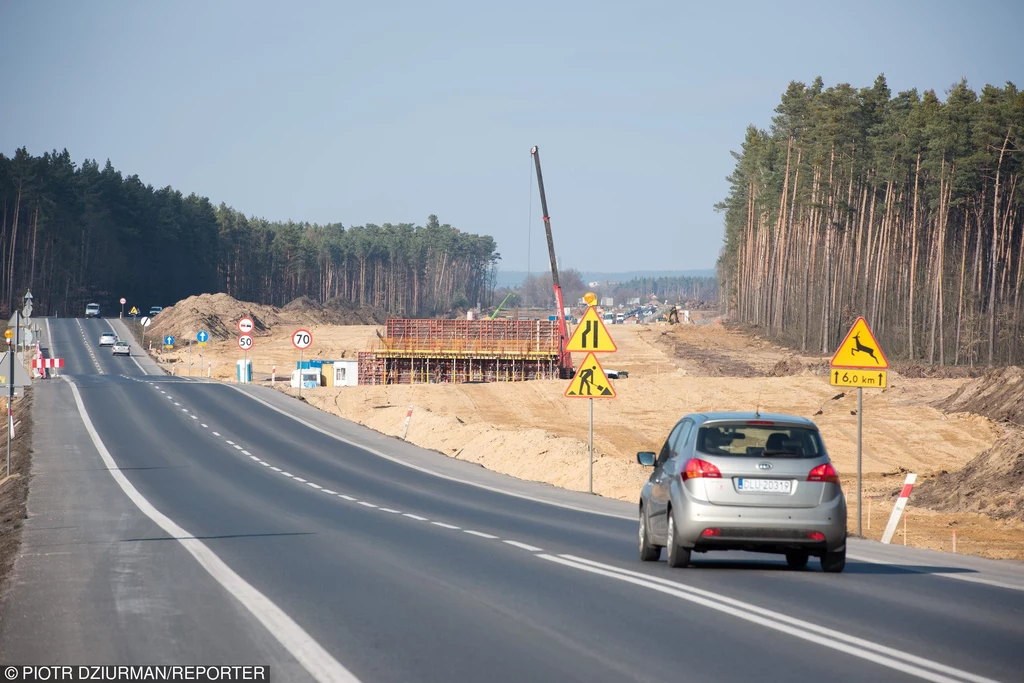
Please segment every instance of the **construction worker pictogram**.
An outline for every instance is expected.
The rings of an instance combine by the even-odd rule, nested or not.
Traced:
[[[595,306],[589,306],[586,312],[570,338],[566,347],[567,352],[615,352],[617,348],[604,323],[598,315]]]
[[[854,324],[844,340],[837,349],[830,362],[831,368],[872,369],[886,369],[890,366],[877,341],[863,317],[859,317]]]
[[[616,393],[594,353],[588,353],[587,357],[579,367],[565,392],[565,397],[576,398],[616,398]]]

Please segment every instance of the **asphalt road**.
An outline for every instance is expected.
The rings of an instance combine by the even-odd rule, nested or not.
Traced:
[[[697,555],[693,567],[680,571],[636,561],[634,506],[512,480],[362,429],[273,392],[164,376],[149,359],[114,358],[97,344],[107,320],[49,320],[54,354],[65,358],[67,379],[37,382],[34,473],[22,549],[0,613],[0,663],[268,663],[279,680],[444,681],[661,681],[668,680],[1019,681],[1024,665],[1024,572],[1021,565],[853,542],[846,573],[825,576],[813,560],[808,571],[789,571],[784,562],[741,553]]]

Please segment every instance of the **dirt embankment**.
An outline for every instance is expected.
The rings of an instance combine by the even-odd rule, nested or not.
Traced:
[[[1017,367],[994,369],[982,377],[966,383],[946,398],[936,402],[936,406],[950,413],[971,413],[985,416],[1004,425],[1007,433],[989,449],[977,456],[962,469],[954,471],[943,470],[921,484],[916,493],[917,502],[943,512],[980,512],[997,519],[1013,518],[1024,521],[1024,369]]]
[[[32,388],[25,389],[25,396],[14,401],[15,429],[11,449],[11,477],[6,479],[6,451],[4,451],[0,481],[0,597],[6,589],[8,575],[12,567],[19,546],[23,521],[27,516],[26,505],[31,465],[32,439]],[[7,420],[2,420],[3,424],[0,428],[0,442],[6,446],[7,432]],[[1,404],[6,410],[6,398]]]

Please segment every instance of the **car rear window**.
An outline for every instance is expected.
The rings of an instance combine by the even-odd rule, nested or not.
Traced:
[[[816,458],[825,454],[819,433],[816,429],[792,426],[737,423],[702,426],[698,431],[696,449],[704,454],[718,456]]]

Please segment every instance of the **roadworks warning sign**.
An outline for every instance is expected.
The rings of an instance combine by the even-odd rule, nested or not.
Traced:
[[[565,396],[571,398],[616,398],[616,393],[594,353],[588,353],[587,357],[579,367],[565,392]]]

